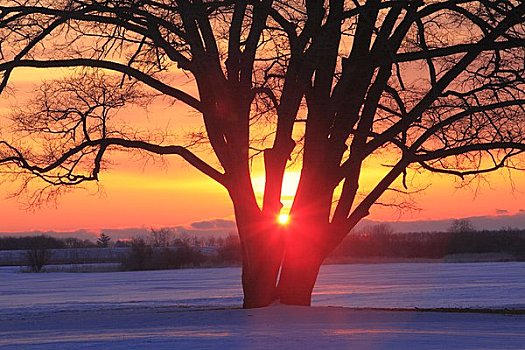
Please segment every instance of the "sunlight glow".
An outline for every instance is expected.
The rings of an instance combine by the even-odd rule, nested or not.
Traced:
[[[282,187],[281,192],[281,202],[283,205],[283,210],[289,210],[293,202],[294,197],[298,186],[300,176],[300,172],[291,170],[287,170],[284,175]],[[265,177],[264,173],[258,172],[252,175],[252,182],[258,203],[262,206],[262,202],[264,194],[265,182]]]
[[[279,213],[277,220],[280,225],[287,225],[289,223],[290,219],[290,218],[289,214],[281,213],[280,215]]]

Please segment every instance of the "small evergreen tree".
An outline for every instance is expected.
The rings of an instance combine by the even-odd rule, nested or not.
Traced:
[[[102,232],[97,240],[97,246],[103,248],[107,248],[111,239],[112,238],[103,233]]]

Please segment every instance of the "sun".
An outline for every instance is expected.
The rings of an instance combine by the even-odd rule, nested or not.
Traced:
[[[289,223],[290,219],[290,218],[289,214],[285,214],[283,213],[278,215],[277,220],[280,225],[287,225]]]

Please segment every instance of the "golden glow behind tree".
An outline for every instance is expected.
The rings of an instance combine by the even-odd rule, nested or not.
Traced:
[[[28,181],[34,177],[43,180],[45,190],[37,191],[36,200],[44,200],[68,186],[96,179],[114,149],[133,149],[156,154],[177,155],[226,188],[232,200],[243,253],[244,307],[261,307],[277,300],[286,304],[308,305],[321,263],[399,177],[406,188],[407,168],[469,177],[503,167],[516,167],[520,152],[525,151],[524,79],[525,73],[525,4],[521,1],[420,1],[398,0],[313,1],[97,0],[6,0],[0,5],[1,89],[7,89],[12,72],[22,67],[48,68],[69,67],[77,69],[73,76],[42,86],[35,103],[11,114],[12,123],[0,146],[0,163]],[[171,143],[168,137],[132,130],[132,125],[113,121],[114,113],[128,103],[144,105],[159,95],[168,96],[194,109],[202,116],[205,132],[192,135],[192,145],[205,141],[211,146],[220,166],[201,158],[185,146]],[[285,170],[293,158],[299,163],[302,171],[287,225],[280,225],[281,187]],[[372,190],[359,197],[359,185],[368,174],[361,171],[365,162],[381,153],[388,153],[390,169]],[[265,184],[262,206],[257,203],[251,180],[251,159],[260,155],[264,158]],[[181,69],[197,88],[194,93],[184,90],[185,85],[173,77]]]

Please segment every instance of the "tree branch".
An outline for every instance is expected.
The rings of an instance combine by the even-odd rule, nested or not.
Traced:
[[[426,152],[422,154],[415,155],[413,160],[417,162],[423,162],[436,159],[440,159],[448,157],[453,156],[464,154],[471,152],[482,151],[486,151],[500,149],[504,149],[525,151],[525,139],[520,142],[496,142],[477,144],[469,144],[457,147],[437,150],[431,151]]]
[[[393,61],[397,63],[431,59],[433,58],[449,56],[469,52],[475,50],[482,52],[485,51],[490,51],[507,50],[517,48],[523,48],[525,45],[525,39],[516,39],[515,40],[497,41],[489,45],[482,45],[481,43],[461,44],[440,48],[429,49],[420,51],[412,52],[398,53],[393,56]]]
[[[76,59],[52,60],[22,60],[6,62],[0,64],[0,71],[6,71],[18,67],[47,68],[82,67],[102,68],[119,72],[126,74],[165,94],[181,101],[200,112],[205,112],[201,102],[192,96],[180,90],[170,86],[151,76],[137,69],[117,62],[84,58]]]
[[[18,149],[2,140],[0,144],[5,146],[15,154],[0,159],[0,164],[15,163],[21,168],[28,170],[34,173],[43,174],[53,171],[62,167],[63,163],[73,156],[82,152],[89,148],[100,147],[95,159],[94,167],[91,178],[79,175],[71,175],[76,179],[82,177],[82,180],[97,180],[100,169],[100,162],[105,151],[111,146],[119,146],[125,148],[139,149],[160,155],[178,155],[198,170],[224,186],[228,188],[228,182],[224,174],[216,170],[200,158],[183,146],[171,145],[158,145],[143,141],[118,138],[111,137],[97,140],[85,141],[63,153],[61,156],[51,163],[45,166],[31,165]]]

